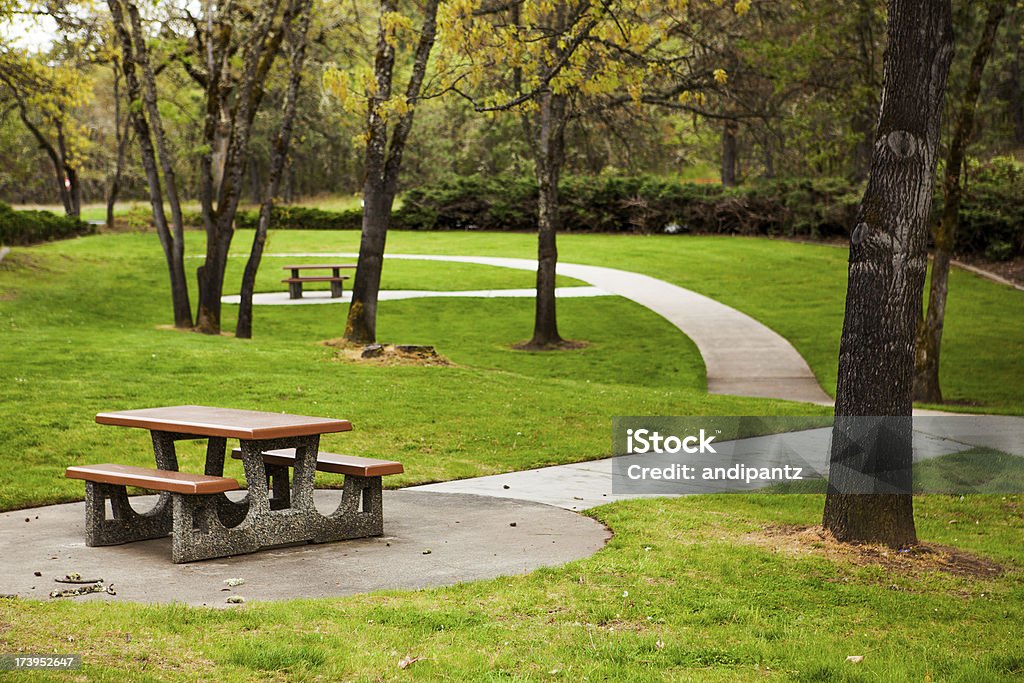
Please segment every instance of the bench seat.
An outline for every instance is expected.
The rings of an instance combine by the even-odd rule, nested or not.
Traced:
[[[66,469],[65,476],[69,478],[120,486],[131,486],[153,490],[196,495],[213,494],[236,490],[240,488],[236,479],[224,477],[202,475],[117,464],[96,464],[98,465],[73,466]]]
[[[196,543],[191,536],[205,537],[214,519],[225,520],[229,527],[241,523],[248,506],[234,503],[225,498],[224,493],[241,489],[236,479],[109,463],[67,467],[65,476],[72,479],[84,480],[86,489],[85,506],[86,545],[90,547],[114,545],[164,537],[173,530],[172,558],[175,563],[204,558],[190,553]],[[151,510],[141,513],[133,509],[127,495],[127,486],[159,491],[160,498]],[[106,515],[109,501],[111,516]]]
[[[302,299],[302,283],[323,282],[330,282],[331,298],[340,298],[343,294],[343,286],[344,280],[350,279],[349,276],[332,275],[328,276],[295,276],[282,279],[281,282],[289,284],[289,297],[292,299]]]
[[[291,277],[282,279],[281,282],[286,283],[319,282],[340,282],[351,278],[348,276],[302,276],[300,277]]]
[[[370,478],[403,473],[405,468],[399,462],[344,455],[320,451],[317,455],[317,470],[332,473]],[[271,465],[290,467],[295,464],[295,448],[264,451],[263,456],[264,462]],[[232,452],[232,458],[241,459],[241,448],[235,448]]]

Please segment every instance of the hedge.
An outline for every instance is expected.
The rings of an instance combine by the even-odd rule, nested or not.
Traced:
[[[681,183],[658,176],[635,176],[567,176],[560,184],[560,215],[562,231],[771,235],[825,237],[846,232],[860,198],[857,189],[835,180],[795,180],[726,190],[718,185]],[[537,190],[531,178],[484,178],[472,175],[406,191],[396,222],[407,229],[440,230],[450,229],[533,230],[536,224]]]
[[[822,238],[849,236],[864,187],[837,178],[787,179],[727,189],[717,185],[681,183],[661,177],[641,176],[567,176],[560,184],[560,217],[563,231],[753,235]],[[460,177],[407,191],[393,222],[395,227],[418,230],[486,229],[491,230],[535,230],[538,193],[532,178]],[[1024,254],[1024,166],[1010,158],[997,158],[983,164],[973,163],[967,174],[956,247],[958,254],[983,255],[996,261]],[[937,221],[944,199],[937,183],[933,217]]]
[[[682,183],[657,175],[565,176],[560,184],[560,215],[563,232],[605,232],[758,235],[820,239],[849,236],[864,187],[838,178],[790,179],[762,182],[730,189],[713,184]],[[405,191],[401,207],[392,216],[392,228],[414,230],[458,230],[533,231],[536,225],[537,193],[535,180],[529,176],[505,177],[472,175],[456,177]],[[956,251],[962,255],[983,255],[991,259],[1008,259],[1024,253],[1024,166],[1010,158],[997,158],[982,164],[974,161],[968,170]],[[273,212],[272,229],[360,230],[361,210],[334,212],[299,206],[276,206]],[[256,228],[258,211],[239,211],[236,221],[237,228]],[[941,210],[942,196],[937,183],[934,211],[936,221]]]
[[[361,230],[362,213],[360,210],[350,210],[335,212],[300,206],[279,205],[272,208],[270,227],[277,229],[338,230]],[[247,210],[236,213],[235,225],[239,228],[254,229],[258,226],[259,210]]]
[[[93,233],[95,230],[93,226],[79,220],[45,211],[17,211],[0,201],[0,244],[21,246]]]

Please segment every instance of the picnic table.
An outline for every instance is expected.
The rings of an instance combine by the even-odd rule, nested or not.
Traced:
[[[281,282],[289,284],[289,299],[301,299],[303,295],[303,283],[314,282],[329,282],[331,289],[331,298],[340,298],[343,293],[343,282],[350,277],[340,275],[341,269],[355,269],[357,264],[299,264],[282,266],[282,269],[291,271],[290,277],[284,278]],[[301,275],[302,270],[331,270],[332,275]]]
[[[65,476],[86,480],[86,540],[88,546],[111,545],[172,535],[172,560],[177,563],[253,552],[267,547],[306,542],[318,543],[383,534],[381,475],[402,472],[400,463],[318,452],[320,435],[352,430],[348,420],[191,405],[99,413],[95,421],[101,424],[150,430],[157,469],[108,464],[69,467]],[[341,502],[334,512],[325,516],[316,509],[313,498],[316,469],[346,474]],[[179,472],[175,441],[207,439],[204,475]],[[240,488],[237,481],[223,476],[228,439],[239,439],[235,455],[242,460],[249,491],[243,500],[232,500],[224,494]],[[127,499],[127,485],[160,491],[157,505],[148,513],[136,513]],[[106,500],[110,501],[113,520],[106,517]]]

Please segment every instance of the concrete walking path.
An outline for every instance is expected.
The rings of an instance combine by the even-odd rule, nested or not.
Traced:
[[[378,299],[382,301],[401,300],[419,298],[533,298],[536,294],[535,289],[518,289],[474,290],[380,290]],[[253,305],[292,305],[349,303],[351,299],[351,291],[345,291],[341,297],[332,298],[329,290],[304,290],[302,298],[293,300],[286,291],[257,293],[253,295]],[[558,287],[555,292],[557,298],[583,298],[609,296],[613,294],[598,288],[578,286],[579,287]],[[229,295],[222,297],[222,303],[238,305],[240,301],[240,295]]]
[[[628,482],[622,473],[624,467],[614,468],[613,457],[590,461],[412,487],[404,490],[471,494],[537,502],[577,511],[612,502],[636,498],[730,492],[756,489],[766,484],[741,485],[736,482],[696,481],[646,482],[642,488],[652,493],[638,494],[636,483]],[[940,414],[934,411],[915,411],[914,455],[915,462],[978,448],[988,448],[1024,458],[1024,417]],[[828,427],[716,443],[717,453],[713,456],[695,456],[686,459],[699,467],[742,463],[750,467],[768,467],[801,466],[805,478],[827,477],[832,428]],[[648,457],[652,465],[658,465],[657,456],[633,456],[632,462],[642,463]]]
[[[632,300],[661,315],[694,341],[704,360],[709,393],[781,399],[831,405],[832,399],[823,391],[806,362],[785,338],[753,318],[713,299],[647,275],[611,268],[560,262],[557,267],[558,274],[579,279],[600,290]],[[500,257],[399,254],[386,254],[386,259],[421,260],[478,264],[536,272],[536,260]],[[268,254],[264,257],[356,258],[358,253],[309,253]]]

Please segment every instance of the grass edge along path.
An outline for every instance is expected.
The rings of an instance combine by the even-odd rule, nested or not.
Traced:
[[[102,598],[82,602],[0,600],[0,650],[7,652],[75,652],[84,655],[88,680],[396,680],[411,677],[421,680],[665,680],[793,680],[804,681],[1003,680],[1024,674],[1024,658],[1016,628],[1024,614],[1024,580],[1017,541],[1024,527],[1022,496],[918,496],[918,521],[923,538],[987,555],[1000,564],[1002,572],[952,573],[898,558],[869,563],[778,540],[780,529],[817,523],[823,499],[813,495],[720,495],[614,503],[589,512],[616,532],[606,548],[590,558],[527,574],[422,591],[387,591],[338,599],[255,603],[225,609],[101,604]]]

